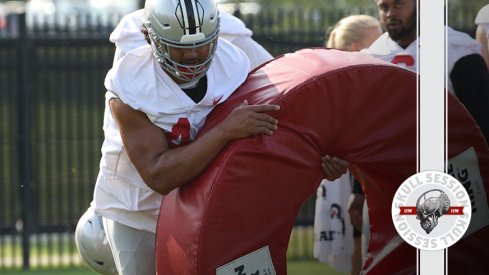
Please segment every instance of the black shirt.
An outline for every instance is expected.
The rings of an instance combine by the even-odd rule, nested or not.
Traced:
[[[200,102],[204,97],[206,93],[207,89],[207,77],[205,76],[201,78],[200,78],[198,83],[196,87],[187,89],[182,89],[187,95],[188,96],[196,103]]]
[[[489,72],[482,56],[478,54],[473,54],[460,58],[455,64],[450,76],[453,85],[454,91],[457,97],[470,113],[479,126],[486,140],[486,142],[489,141]]]

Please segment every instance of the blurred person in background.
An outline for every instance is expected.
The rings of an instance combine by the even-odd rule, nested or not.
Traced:
[[[454,30],[446,25],[447,35],[447,89],[455,95],[467,109],[480,127],[485,139],[489,141],[489,72],[481,53],[481,45],[467,34]],[[417,49],[417,19],[416,15],[417,5],[417,0],[374,0],[377,4],[380,21],[386,32],[375,41],[365,52],[379,59],[399,65],[416,72],[418,64]]]
[[[481,53],[481,45],[467,34],[454,30],[447,26],[447,43],[448,49],[447,60],[448,90],[456,96],[467,109],[479,126],[485,139],[489,141],[489,72]],[[417,5],[417,0],[374,0],[378,8],[378,12],[381,25],[385,32],[367,48],[361,51],[383,60],[417,72],[418,57],[417,52],[418,48],[417,19],[416,15]],[[368,246],[369,230],[368,208],[365,201],[363,208],[363,214],[361,218],[351,211],[351,221],[355,228],[361,227],[357,221],[362,221],[362,259],[365,258]],[[362,198],[359,194],[358,200],[353,200],[350,206],[351,210],[354,204],[356,209],[360,208]],[[354,192],[362,190],[360,182],[356,181],[353,186]]]
[[[362,257],[361,253],[362,217],[364,202],[364,197],[362,189],[358,181],[352,179],[348,172],[335,181],[323,180],[318,188],[316,206],[314,228],[315,234],[314,255],[319,261],[324,262],[340,271],[358,275],[362,266]],[[368,47],[383,34],[380,21],[371,15],[352,15],[342,18],[331,31],[325,45],[329,48],[334,48],[346,51],[359,51]],[[335,234],[327,234],[327,232],[335,232]],[[333,238],[324,238],[329,235]]]
[[[476,40],[482,45],[481,52],[481,53],[485,60],[488,68],[489,70],[489,4],[480,9],[477,16],[475,20],[475,24],[477,24],[476,36]]]
[[[359,51],[368,47],[377,39],[382,35],[382,29],[379,20],[372,16],[363,14],[359,15],[352,15],[345,17],[338,22],[331,31],[325,45],[329,48],[334,48],[349,51]]]
[[[481,45],[467,34],[452,29],[446,25],[447,35],[447,89],[456,96],[467,109],[479,126],[485,139],[489,141],[489,72],[481,53]],[[370,47],[361,51],[383,60],[392,63],[413,71],[417,72],[418,60],[417,53],[418,49],[417,16],[416,18],[417,0],[374,0],[378,9],[379,19],[383,28],[386,32],[379,37]],[[368,213],[364,210],[362,232],[362,258],[365,258],[369,236]]]

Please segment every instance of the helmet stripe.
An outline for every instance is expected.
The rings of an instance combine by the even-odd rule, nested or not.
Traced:
[[[197,28],[199,25],[199,17],[198,19],[199,14],[197,10],[196,1],[194,0],[184,0],[182,4],[183,4],[183,10],[182,8],[184,22],[185,34],[193,34],[197,33]]]
[[[200,5],[199,1],[197,0],[192,0],[192,6],[194,17],[194,21],[196,33],[199,32],[201,32],[200,28],[201,26],[200,19],[201,14],[199,12],[198,6],[196,5]]]
[[[183,23],[183,26],[181,25],[183,29],[185,35],[189,34],[188,33],[188,25],[187,14],[186,1],[179,1],[179,5],[177,5],[177,8],[180,7],[181,19],[182,17],[183,22],[180,23],[181,24]]]

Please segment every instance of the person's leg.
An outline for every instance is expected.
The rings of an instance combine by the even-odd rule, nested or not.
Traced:
[[[361,232],[358,232],[358,235],[354,233],[354,248],[352,256],[352,268],[350,274],[355,275],[356,275],[360,274],[362,267],[363,263],[362,256],[362,246],[361,248],[362,243],[361,236]]]
[[[363,224],[362,229],[362,260],[364,263],[367,255],[368,247],[370,236],[370,226],[368,208],[367,201],[365,200],[363,208],[363,216],[362,220]]]
[[[155,262],[155,234],[148,232],[135,229],[124,225],[104,217],[103,219],[104,227],[111,249],[119,275],[150,275],[156,273]]]

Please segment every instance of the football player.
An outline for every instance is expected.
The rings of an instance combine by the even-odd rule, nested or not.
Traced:
[[[248,105],[246,101],[231,112],[225,120],[198,139],[194,140],[208,113],[217,105],[227,99],[246,78],[250,67],[248,57],[239,49],[223,39],[219,39],[219,18],[216,2],[212,0],[190,0],[182,1],[151,0],[146,2],[144,12],[143,31],[149,43],[131,50],[117,60],[105,78],[106,94],[106,108],[104,116],[104,140],[99,172],[94,192],[93,206],[96,213],[102,215],[104,226],[119,274],[155,274],[154,248],[156,224],[163,195],[188,182],[201,173],[228,142],[255,134],[271,135],[277,127],[277,120],[267,113],[279,110],[278,105]]]

